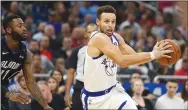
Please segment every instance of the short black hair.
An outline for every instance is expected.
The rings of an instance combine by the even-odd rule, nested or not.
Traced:
[[[116,11],[114,7],[113,9],[113,7],[109,5],[104,5],[106,6],[100,6],[102,7],[98,8],[97,13],[97,18],[100,19],[101,14],[104,13],[114,13],[116,16]]]
[[[178,80],[176,79],[168,79],[167,82],[179,83],[178,82]]]
[[[3,27],[6,33],[6,29],[12,21],[13,19],[18,18],[22,18],[20,16],[16,15],[9,15],[11,16],[7,16],[3,21]]]

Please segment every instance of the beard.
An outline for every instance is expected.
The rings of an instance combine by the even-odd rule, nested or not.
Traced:
[[[11,33],[13,39],[17,41],[25,41],[26,40],[26,36],[23,34],[21,34],[21,35],[14,31],[12,31],[12,35]]]

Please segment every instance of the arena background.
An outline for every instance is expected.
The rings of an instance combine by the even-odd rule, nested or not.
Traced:
[[[155,43],[163,39],[172,39],[181,47],[182,53],[181,59],[175,64],[167,67],[161,65],[155,61],[143,65],[135,66],[131,66],[127,68],[118,68],[118,79],[123,85],[125,89],[130,87],[129,79],[132,72],[139,72],[144,80],[145,88],[151,92],[158,97],[166,93],[166,89],[165,84],[168,79],[179,79],[179,85],[178,92],[181,92],[182,90],[184,80],[188,78],[187,69],[183,72],[178,72],[182,67],[182,58],[187,57],[188,55],[188,2],[166,1],[149,1],[143,2],[139,1],[135,2],[131,1],[120,1],[116,2],[110,1],[77,2],[71,1],[28,1],[30,2],[20,1],[22,2],[1,1],[1,21],[7,16],[12,14],[16,14],[22,17],[28,30],[28,34],[27,39],[25,42],[28,48],[32,48],[30,43],[34,38],[41,45],[42,42],[36,36],[37,33],[39,37],[45,35],[50,37],[49,45],[44,41],[44,47],[38,47],[39,51],[42,51],[46,44],[47,52],[43,52],[41,55],[47,56],[50,66],[46,66],[36,59],[33,59],[34,64],[39,65],[41,69],[39,70],[36,69],[37,67],[33,69],[37,81],[47,79],[53,69],[58,69],[62,71],[64,80],[66,80],[66,61],[67,57],[71,54],[72,49],[84,43],[83,41],[84,37],[84,30],[88,23],[95,23],[97,8],[103,5],[112,5],[117,11],[117,20],[116,31],[124,38],[125,42],[133,48],[138,52],[147,51],[145,52],[151,51]],[[17,87],[16,77],[14,80],[10,81],[9,89],[14,91]],[[1,23],[1,37],[3,37],[5,33]],[[48,26],[47,30],[45,33],[45,26]],[[42,22],[45,25],[39,26]],[[54,30],[53,29],[49,26],[53,26]],[[132,25],[129,23],[130,21]]]

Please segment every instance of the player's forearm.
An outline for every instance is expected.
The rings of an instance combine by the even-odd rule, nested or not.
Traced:
[[[130,55],[123,55],[122,58],[120,65],[122,67],[127,67],[131,65],[137,65],[146,63],[152,61],[152,60],[151,56],[149,52],[140,52],[142,53],[138,53]]]
[[[26,79],[26,84],[28,88],[29,91],[32,95],[38,102],[43,108],[47,107],[48,105],[44,99],[44,98],[41,92],[34,79],[35,78],[32,78],[27,81]]]
[[[66,88],[66,95],[69,95],[70,94],[70,90],[73,83],[74,78],[74,74],[75,70],[73,69],[69,69],[67,75]]]

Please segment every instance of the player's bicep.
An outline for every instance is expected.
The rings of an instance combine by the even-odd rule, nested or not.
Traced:
[[[111,43],[111,41],[109,37],[104,35],[99,36],[97,37],[96,35],[95,42],[95,47],[96,47],[105,55],[114,61],[115,63],[120,64],[121,62],[121,58],[122,54],[118,47]]]
[[[31,52],[27,51],[27,55],[26,60],[24,64],[23,70],[23,74],[26,81],[26,82],[32,79],[33,75],[31,68],[32,56]]]

